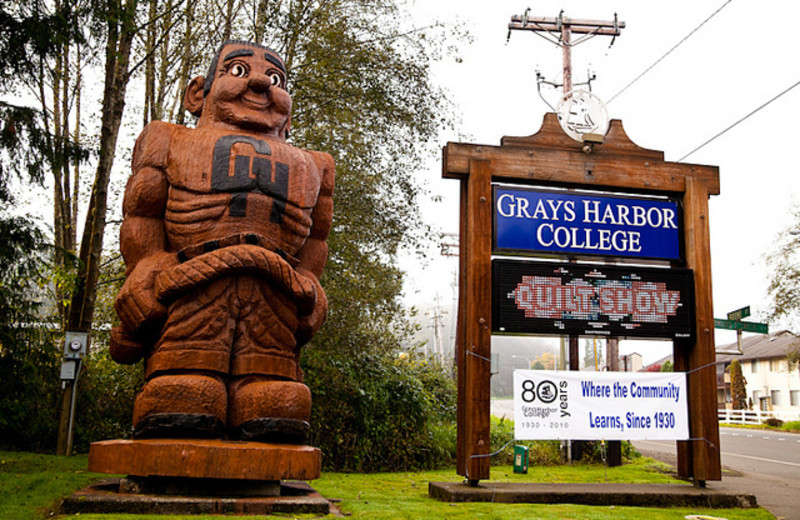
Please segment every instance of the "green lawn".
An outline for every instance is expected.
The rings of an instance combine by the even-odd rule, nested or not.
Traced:
[[[789,433],[800,434],[800,421],[789,421],[780,426],[769,426],[765,424],[749,424],[727,423],[719,423],[719,427],[765,430],[777,431]]]
[[[419,472],[370,474],[325,473],[322,478],[313,482],[313,486],[325,497],[340,500],[339,508],[352,519],[570,519],[576,520],[681,519],[690,514],[736,519],[765,520],[775,518],[763,509],[753,510],[719,509],[714,510],[666,509],[623,507],[597,507],[570,505],[533,505],[470,503],[449,504],[433,500],[427,497],[428,481],[460,481],[453,470]],[[86,455],[68,458],[36,454],[0,451],[0,519],[5,520],[28,520],[54,518],[50,513],[62,497],[94,480],[105,476],[86,472]],[[686,484],[674,479],[664,471],[667,467],[650,459],[640,459],[634,463],[618,468],[605,468],[599,465],[533,467],[527,475],[514,474],[511,467],[500,466],[492,468],[491,480],[501,482],[640,482]],[[206,520],[232,518],[223,516],[181,516],[94,514],[79,516],[83,520],[142,520],[147,518],[167,520]],[[306,515],[299,518],[314,518]]]

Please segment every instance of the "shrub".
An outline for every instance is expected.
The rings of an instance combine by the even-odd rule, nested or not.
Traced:
[[[61,353],[55,338],[46,328],[42,327],[35,330],[20,331],[20,337],[8,342],[9,336],[5,336],[0,348],[0,393],[3,397],[0,401],[0,448],[7,449],[33,451],[55,451],[59,408],[59,400],[61,393],[59,374]]]
[[[529,465],[542,465],[547,466],[559,464],[562,460],[560,445],[560,441],[554,440],[524,441],[510,442],[514,437],[514,422],[506,419],[491,416],[491,435],[490,454],[502,450],[491,458],[491,465],[506,465],[513,464],[513,444],[527,446],[528,448]]]
[[[111,359],[107,347],[103,346],[93,350],[92,355],[87,358],[78,383],[73,450],[78,453],[88,452],[90,443],[103,440],[129,437],[132,429],[133,401],[144,383],[144,371],[141,362],[134,365],[121,365]]]
[[[583,455],[581,461],[589,463],[601,463],[607,460],[607,455],[608,443],[603,444],[601,441],[584,441],[584,446]],[[621,441],[621,453],[623,461],[630,461],[642,456],[629,441]]]
[[[800,431],[800,421],[787,421],[783,423],[782,429],[788,431]]]
[[[389,356],[363,355],[357,358],[335,358],[310,349],[304,352],[306,381],[312,392],[312,444],[321,448],[324,466],[327,470],[369,472],[433,468],[452,464],[455,451],[455,389],[453,383],[439,366],[411,360],[396,360]]]
[[[0,397],[0,447],[41,451],[55,448],[60,388],[59,374],[61,349],[53,332],[54,326],[45,319],[48,281],[46,274],[48,253],[45,243],[45,235],[30,218],[9,215],[9,210],[14,208],[13,199],[7,189],[2,173],[6,164],[0,164],[0,270]]]
[[[492,416],[491,421],[491,454],[506,446],[504,450],[491,458],[492,465],[505,465],[513,463],[513,444],[528,446],[529,465],[539,465],[548,466],[561,464],[565,458],[561,448],[561,441],[557,440],[520,441],[508,444],[510,440],[514,438],[514,425],[513,421]],[[583,455],[581,461],[589,463],[597,463],[604,462],[608,456],[604,451],[607,447],[602,445],[601,441],[583,441]],[[622,441],[621,446],[623,460],[628,461],[642,456],[629,441]]]
[[[0,400],[0,448],[41,452],[55,452],[59,420],[61,391],[59,376],[61,358],[58,338],[47,336],[51,339],[42,345],[30,344],[27,358],[22,363],[6,355],[0,359],[0,374],[13,370],[14,377],[0,377],[0,388],[8,398]],[[73,453],[87,453],[91,442],[113,438],[127,437],[131,429],[133,400],[143,381],[142,366],[123,366],[111,361],[106,351],[95,352],[93,348],[92,354],[84,360],[78,381],[74,424]]]
[[[768,427],[780,428],[785,423],[780,419],[772,417],[771,417],[765,420],[765,425],[770,426]]]

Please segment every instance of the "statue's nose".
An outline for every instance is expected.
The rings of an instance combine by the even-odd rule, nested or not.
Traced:
[[[268,92],[271,85],[269,79],[266,75],[260,74],[255,74],[249,78],[248,83],[249,88],[254,91],[262,93],[264,92]]]

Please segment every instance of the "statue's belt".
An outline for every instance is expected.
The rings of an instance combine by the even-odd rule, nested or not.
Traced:
[[[299,260],[286,252],[275,244],[274,241],[262,235],[253,233],[241,233],[231,235],[222,239],[209,241],[184,248],[177,253],[178,262],[183,263],[203,254],[233,245],[246,244],[258,246],[274,252],[289,263],[293,267],[298,266]]]
[[[189,258],[159,273],[155,280],[155,290],[158,300],[166,304],[178,298],[188,291],[202,285],[227,276],[238,274],[253,274],[270,281],[296,304],[299,315],[307,315],[313,311],[317,296],[316,280],[298,273],[290,263],[279,253],[248,242],[225,245],[225,240],[219,240],[219,245]],[[258,235],[240,235],[245,238]]]

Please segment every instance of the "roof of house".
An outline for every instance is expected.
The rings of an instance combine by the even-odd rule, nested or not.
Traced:
[[[743,354],[722,354],[718,353],[716,356],[716,361],[731,361],[735,358],[741,361],[748,360],[778,358],[786,357],[788,349],[796,342],[800,342],[800,337],[788,331],[784,330],[767,335],[743,335],[742,342],[742,350]],[[716,346],[717,350],[731,351],[738,349],[737,342]],[[673,362],[673,355],[671,354],[647,366],[655,364],[663,364],[667,361]],[[642,371],[646,371],[647,367],[643,367]]]
[[[795,334],[785,330],[766,335],[748,335],[742,337],[742,355],[734,354],[717,354],[717,361],[730,361],[735,358],[741,361],[746,360],[777,358],[781,358],[786,357],[787,352],[792,345],[800,340]],[[718,345],[717,350],[735,350],[738,344],[734,342],[726,345]]]
[[[643,372],[647,371],[647,367],[648,368],[654,365],[662,365],[668,361],[673,364],[673,354],[670,354],[658,360],[643,367],[638,371]]]

